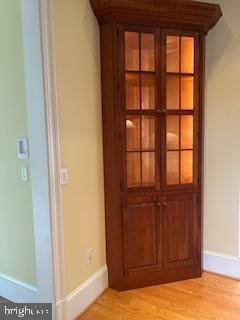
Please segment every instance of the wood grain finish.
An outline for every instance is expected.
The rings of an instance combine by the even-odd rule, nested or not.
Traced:
[[[116,124],[116,115],[118,108],[118,75],[116,62],[118,58],[116,32],[117,24],[111,23],[106,25],[102,26],[100,35],[101,39],[102,82],[102,110],[104,127],[103,125],[103,132],[104,170],[105,203],[106,227],[106,236],[107,260],[108,268],[112,270],[109,279],[110,286],[117,287],[123,276],[123,269],[122,265],[123,257],[123,250],[121,209],[122,209],[120,195],[120,173],[118,169],[120,167],[119,150],[119,134],[118,127]]]
[[[103,124],[105,176],[106,220],[107,246],[107,259],[110,287],[121,290],[197,277],[201,275],[201,257],[200,253],[201,225],[199,217],[200,207],[200,202],[196,202],[196,197],[200,198],[200,186],[198,177],[202,174],[198,166],[199,159],[198,146],[201,142],[198,135],[200,126],[199,121],[199,88],[198,83],[199,63],[198,59],[199,51],[198,33],[147,28],[127,26],[111,23],[101,26],[102,72],[103,104]],[[125,32],[135,31],[139,35],[147,33],[155,34],[156,68],[156,81],[160,80],[159,85],[156,89],[156,100],[159,104],[152,110],[127,110],[125,103],[125,88],[124,39]],[[166,77],[166,34],[176,34],[180,36],[190,36],[195,38],[195,82],[198,87],[194,91],[194,110],[165,110],[166,106],[164,90]],[[190,168],[190,183],[180,184],[181,159],[179,158],[179,178],[177,184],[167,186],[166,175],[166,121],[168,115],[176,115],[180,118],[189,115],[194,117],[194,138],[190,141],[194,151],[194,171]],[[153,130],[155,145],[146,148],[146,144],[150,144],[150,138],[143,120],[148,116],[155,120],[156,125]],[[147,150],[151,151],[155,161],[149,166],[148,162],[143,161],[148,154]],[[152,169],[153,175],[151,179],[145,174],[146,168]],[[126,119],[131,122],[131,129],[127,128]],[[180,156],[183,152],[177,151],[177,155]],[[140,137],[142,131],[145,138]],[[156,174],[154,178],[154,162]]]
[[[109,289],[97,301],[88,311],[79,318],[79,320],[160,320],[207,320],[211,319],[218,320],[239,320],[240,310],[240,306],[239,302],[240,296],[240,283],[237,281],[205,273],[202,278],[190,280],[164,285],[123,292],[119,292]]]
[[[0,298],[0,304],[3,303],[4,304],[9,303],[11,302],[1,297]]]
[[[202,174],[202,123],[204,75],[204,34],[210,27],[212,19],[217,23],[216,13],[219,19],[221,12],[219,6],[188,1],[155,1],[151,0],[91,1],[100,23],[102,74],[103,131],[105,190],[107,261],[110,288],[124,290],[194,278],[201,276],[201,254],[202,224],[201,220]],[[198,19],[204,14],[208,15],[208,27],[202,25],[197,27]],[[167,86],[169,76],[177,78],[178,86],[174,89]],[[150,13],[153,25],[148,26],[144,19],[140,21],[143,8],[147,18]],[[167,106],[168,92],[172,96],[171,109]],[[185,11],[186,24],[179,24]],[[195,24],[188,30],[191,18]],[[174,11],[179,18],[173,17]],[[167,66],[169,60],[170,68],[170,73]],[[161,13],[166,19],[161,20]],[[175,153],[175,159],[170,159]],[[107,20],[102,21],[103,15]],[[171,118],[175,122],[170,124]]]
[[[163,203],[165,208],[164,213],[164,252],[165,256],[164,260],[166,268],[179,268],[197,264],[200,259],[200,236],[199,232],[200,228],[200,214],[198,204],[198,195],[196,194],[191,195],[168,196],[166,202]]]
[[[113,21],[124,23],[147,25],[176,28],[181,28],[202,31],[206,33],[216,24],[222,15],[222,13],[219,5],[187,0],[110,0],[90,0],[91,4],[100,24],[104,24]]]
[[[128,268],[133,270],[142,267],[152,266],[157,264],[156,257],[156,249],[157,245],[156,238],[156,216],[155,205],[152,203],[148,203],[141,199],[141,203],[137,205],[137,203],[130,205],[126,208],[125,215],[124,223],[123,227],[126,240],[126,257],[128,257],[128,261],[129,263]]]

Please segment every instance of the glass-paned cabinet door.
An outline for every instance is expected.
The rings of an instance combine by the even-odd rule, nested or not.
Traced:
[[[156,92],[155,75],[156,64],[155,53],[155,34],[140,32],[124,31],[124,44],[125,62],[124,66],[125,80],[125,104],[126,110],[155,110],[156,97],[155,90]]]
[[[152,187],[155,185],[155,116],[133,116],[126,116],[126,158],[127,164],[126,168],[127,176],[127,188]]]
[[[198,108],[197,94],[196,89],[196,82],[198,78],[197,71],[196,50],[196,35],[190,35],[174,34],[166,33],[166,49],[165,56],[166,66],[165,73],[166,85],[165,100],[166,115],[165,120],[166,126],[165,140],[166,140],[164,153],[165,171],[165,183],[167,187],[173,187],[184,185],[191,185],[195,182],[194,169],[197,164],[194,159],[197,159],[196,153],[198,152],[194,142],[196,135],[195,131],[197,118],[196,116]]]
[[[126,188],[139,188],[154,187],[156,180],[156,117],[155,113],[156,107],[156,36],[154,32],[124,31],[124,71],[125,87],[124,94],[125,98],[124,102],[126,147],[125,153],[126,173]]]

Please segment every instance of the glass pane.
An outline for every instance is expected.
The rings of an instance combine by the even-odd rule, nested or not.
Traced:
[[[154,71],[155,69],[155,35],[153,34],[142,33],[141,36],[141,70],[144,71]]]
[[[179,116],[167,116],[167,125],[166,123],[167,129],[167,149],[170,150],[179,149]]]
[[[192,76],[182,76],[181,81],[181,109],[190,109],[192,110],[194,106],[194,77]]]
[[[179,109],[179,98],[180,94],[179,81],[179,77],[177,76],[167,76],[167,93],[166,91],[167,99],[166,103],[167,105],[167,109]]]
[[[181,71],[184,73],[194,73],[194,38],[192,37],[182,37],[181,40],[181,52],[182,50],[181,57]]]
[[[140,70],[140,66],[139,49],[139,33],[133,32],[125,32],[125,69],[128,70]]]
[[[182,151],[181,154],[181,184],[193,183],[193,151]]]
[[[141,77],[141,91],[142,109],[155,109],[155,75],[153,74],[142,74]]]
[[[180,72],[180,37],[178,36],[167,36],[167,72]]]
[[[146,187],[147,186],[151,186],[155,185],[155,153],[153,152],[143,152],[142,155],[142,185]]]
[[[193,116],[181,116],[181,149],[192,149],[193,147]]]
[[[126,108],[129,109],[140,109],[140,79],[139,74],[131,73],[126,73]]]
[[[155,148],[155,118],[153,117],[142,116],[142,149],[145,150],[154,150]]]
[[[137,187],[141,186],[141,167],[140,163],[141,159],[140,153],[127,153],[127,183],[128,187]]]
[[[139,151],[140,149],[140,117],[128,116],[126,121],[127,135],[127,151]]]
[[[179,184],[179,152],[177,151],[168,151],[167,153],[167,157],[166,161],[167,161],[166,165],[167,175],[167,185],[172,185]]]

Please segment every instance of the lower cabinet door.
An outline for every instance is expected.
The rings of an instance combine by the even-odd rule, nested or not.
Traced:
[[[126,287],[131,288],[145,285],[170,282],[194,277],[200,274],[201,223],[199,206],[198,201],[198,194],[187,194],[161,196],[128,198],[124,204],[124,209],[122,212],[124,267],[124,275],[126,278]]]
[[[201,236],[201,227],[200,212],[198,204],[198,195],[194,194],[188,194],[184,195],[178,195],[168,196],[161,200],[163,225],[163,251],[164,269],[180,268],[197,264],[200,260]]]
[[[124,270],[125,276],[130,276],[135,274],[156,271],[161,262],[161,260],[160,220],[159,208],[156,199],[151,197],[149,198],[141,198],[128,199],[125,204],[123,212],[123,227],[124,249]]]

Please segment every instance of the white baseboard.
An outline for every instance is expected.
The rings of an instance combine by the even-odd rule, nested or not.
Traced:
[[[108,277],[107,266],[104,266],[78,288],[68,295],[66,299],[61,301],[62,302],[57,303],[57,313],[58,315],[57,320],[72,320],[83,313],[104,291],[108,286]],[[219,274],[233,278],[240,279],[240,260],[239,258],[208,251],[204,251],[203,256],[203,267],[205,271],[213,272]]]
[[[66,320],[65,312],[66,310],[66,301],[65,299],[60,301],[59,300],[56,304],[55,311],[56,316],[55,320]]]
[[[7,275],[0,273],[0,296],[13,302],[18,303],[37,303],[38,301],[38,295],[37,288],[29,284],[19,280]]]
[[[204,270],[229,277],[240,280],[240,258],[222,254],[214,252],[207,251],[203,251],[203,268]]]
[[[83,313],[104,291],[108,286],[108,277],[107,266],[105,265],[85,282],[79,287],[70,294],[68,295],[66,299],[58,303],[57,304],[57,313],[58,317],[57,320],[72,320]]]

